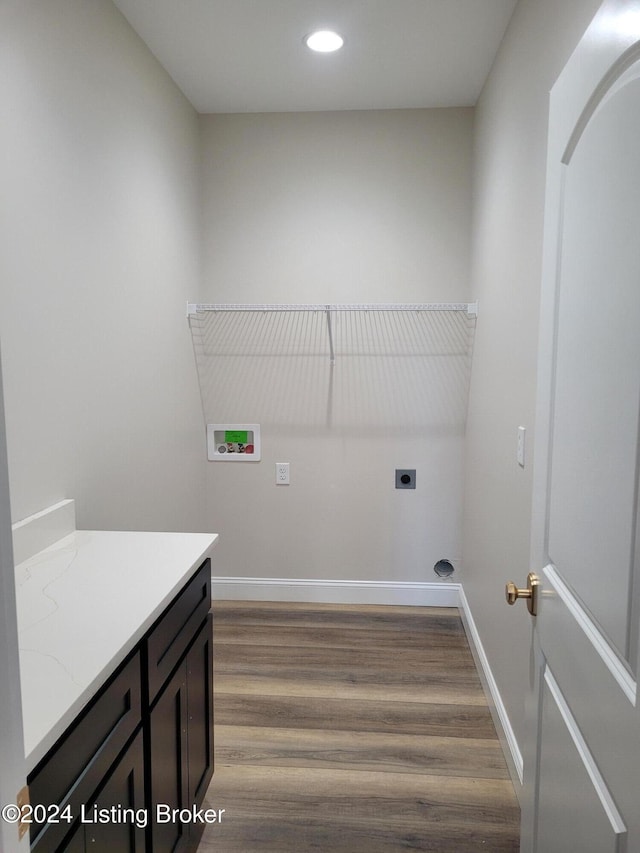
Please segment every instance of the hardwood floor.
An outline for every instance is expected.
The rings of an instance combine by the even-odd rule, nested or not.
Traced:
[[[307,853],[388,853],[407,849],[439,853],[517,853],[519,846],[519,808],[457,610],[448,608],[353,606],[244,602],[215,602],[214,609],[215,775],[204,804],[225,811],[221,822],[206,827],[198,853]]]

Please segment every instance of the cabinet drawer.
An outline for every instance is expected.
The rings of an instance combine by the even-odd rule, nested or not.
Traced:
[[[82,805],[90,800],[104,777],[141,722],[141,667],[140,652],[133,656],[94,698],[48,755],[34,771],[28,781],[32,806],[59,807],[61,812],[67,807],[74,818],[80,818]],[[32,824],[31,829],[32,850],[42,853],[52,853],[60,848],[61,842],[73,826],[65,820],[58,823]]]
[[[211,574],[210,559],[207,559],[192,578],[169,606],[149,635],[147,643],[149,702],[153,701],[192,641],[200,625],[206,618],[211,606]]]

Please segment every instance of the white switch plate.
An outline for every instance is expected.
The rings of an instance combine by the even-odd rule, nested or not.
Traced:
[[[526,431],[525,427],[518,427],[517,446],[517,461],[520,466],[524,468],[525,466],[525,443]]]
[[[276,462],[276,485],[290,485],[290,462]]]

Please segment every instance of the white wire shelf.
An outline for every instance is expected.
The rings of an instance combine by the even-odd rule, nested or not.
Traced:
[[[453,431],[464,429],[472,352],[477,314],[477,303],[451,302],[446,303],[348,304],[188,304],[188,315],[206,423],[268,423],[333,426],[356,430],[393,427]]]
[[[478,303],[454,302],[444,303],[378,303],[344,304],[335,303],[321,304],[267,304],[187,303],[187,316],[194,314],[212,311],[217,312],[227,311],[236,312],[297,312],[308,311],[312,312],[323,311],[337,312],[350,311],[418,311],[464,311],[471,317],[478,317]]]

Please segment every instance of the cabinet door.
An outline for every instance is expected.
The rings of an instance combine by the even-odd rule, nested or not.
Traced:
[[[97,821],[85,826],[85,853],[145,853],[145,837],[146,815],[144,789],[144,757],[142,732],[140,732],[117,765],[93,805],[87,809],[87,818]]]
[[[188,726],[188,794],[190,803],[201,804],[213,774],[213,699],[212,618],[210,614],[189,651],[187,658]]]
[[[156,817],[158,804],[164,809],[177,810],[188,808],[187,743],[188,715],[187,710],[187,666],[185,658],[166,685],[150,715],[150,755],[151,809],[150,816],[153,853],[172,853],[187,849],[189,826],[177,820],[163,820],[159,823]]]
[[[61,853],[86,853],[85,842],[85,828],[83,825],[79,825],[68,841],[60,849]]]
[[[78,824],[74,833],[59,849],[59,853],[132,853],[145,853],[145,832],[146,816],[144,790],[144,757],[142,732],[140,732],[124,754],[107,776],[106,783],[93,803],[83,807],[82,823]]]

